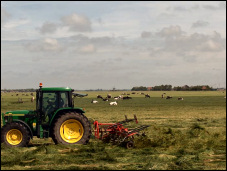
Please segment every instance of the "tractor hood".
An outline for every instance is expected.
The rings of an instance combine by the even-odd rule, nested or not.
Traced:
[[[28,114],[34,113],[34,111],[32,110],[15,110],[13,111],[8,111],[4,114],[6,115],[7,114],[11,114],[15,116],[17,115],[20,116],[18,115],[22,116]]]

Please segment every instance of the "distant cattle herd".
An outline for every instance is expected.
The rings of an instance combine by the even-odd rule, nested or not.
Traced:
[[[118,105],[117,101],[122,100],[129,100],[133,98],[130,95],[130,93],[123,93],[121,94],[113,97],[111,94],[107,94],[106,97],[102,97],[101,95],[97,95],[96,100],[92,99],[91,103],[94,103],[95,104],[99,102],[98,99],[101,99],[103,101],[110,101],[109,104],[110,105]],[[27,94],[29,93],[23,93],[21,94],[17,93],[13,95],[13,93],[11,96],[18,96],[18,98],[17,102],[20,103],[24,103],[23,98],[22,100],[21,96],[31,96],[30,101],[33,102],[34,102],[35,98],[33,93]],[[165,94],[167,93],[162,93],[161,96],[162,99],[173,99],[173,97],[172,96]],[[148,94],[142,93],[143,92],[139,93],[132,92],[131,94],[133,95],[134,94],[138,94],[142,95],[146,98],[150,98],[152,97]],[[184,100],[184,98],[182,97],[178,97],[175,99],[180,100]],[[225,96],[224,98],[226,98]]]
[[[97,100],[92,99],[91,103],[98,103],[98,99],[102,99],[104,101],[112,101],[108,104],[111,105],[115,105],[119,104],[116,102],[119,100],[128,100],[133,98],[129,96],[131,94],[129,93],[122,93],[121,95],[115,96],[113,98],[111,94],[107,94],[107,95],[108,96],[104,97],[100,95],[97,95]],[[167,93],[163,93],[162,95],[161,93],[161,98],[166,99],[171,99],[174,97],[167,95],[165,94]],[[150,98],[152,97],[148,94],[142,93],[136,93],[139,94],[144,95],[145,98]],[[178,97],[177,100],[184,100],[184,98],[182,97]],[[134,92],[130,93],[133,94],[137,94]],[[110,100],[115,100],[113,101]]]

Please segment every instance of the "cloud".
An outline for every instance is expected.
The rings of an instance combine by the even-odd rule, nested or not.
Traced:
[[[222,51],[226,49],[226,39],[221,37],[220,33],[214,31],[212,35],[205,34],[195,33],[188,35],[183,31],[182,30],[180,26],[169,26],[171,27],[166,27],[156,34],[157,36],[164,37],[164,43],[161,50],[164,51],[186,52],[191,51],[195,51],[193,52],[200,51],[208,51],[212,52],[217,51]]]
[[[67,16],[63,16],[60,20],[60,21],[55,23],[53,22],[47,21],[40,27],[36,29],[39,30],[41,34],[55,34],[53,33],[59,34],[59,32],[64,32],[65,35],[69,33],[65,33],[69,31],[72,32],[91,32],[92,30],[91,26],[91,22],[89,18],[85,16],[77,14],[78,13],[74,13],[72,14]]]
[[[10,29],[24,25],[28,24],[30,21],[25,19],[22,19],[18,20],[10,21],[4,24],[4,28],[9,29]]]
[[[150,38],[151,36],[151,32],[143,31],[141,34],[141,38]]]
[[[197,48],[198,50],[207,52],[208,51],[220,51],[224,49],[223,43],[222,45],[221,43],[211,39],[209,39],[205,41],[198,45]]]
[[[39,30],[41,31],[39,32],[43,34],[50,33],[54,33],[57,29],[58,25],[54,23],[50,22],[45,22]]]
[[[195,23],[193,23],[191,27],[194,28],[200,27],[204,27],[209,25],[209,22],[204,21],[200,20],[196,21]]]
[[[175,11],[188,11],[188,9],[186,7],[182,6],[177,6],[173,8]]]
[[[176,37],[182,35],[183,32],[182,31],[180,26],[172,26],[168,27],[165,27],[159,32],[156,34],[162,37],[167,37],[165,38],[170,37]]]
[[[50,38],[47,38],[37,41],[26,44],[26,46],[29,51],[35,52],[39,51],[37,52],[53,51],[55,52],[59,51],[62,51],[64,49],[62,45],[60,45],[57,39]]]
[[[11,16],[5,9],[1,7],[1,28],[3,25],[4,24],[8,21]]]
[[[168,7],[166,8],[168,12],[169,11],[172,10],[178,12],[191,12],[191,11],[200,9],[200,6],[197,4],[192,4],[189,2],[186,6],[184,2],[184,5],[179,5],[171,7]]]
[[[225,10],[226,8],[226,2],[218,2],[220,3],[216,6],[212,5],[203,5],[203,8],[210,10]]]
[[[69,27],[69,30],[75,32],[90,32],[91,30],[91,21],[85,16],[74,13],[72,14],[71,15],[62,17],[61,19],[63,26],[65,26]]]
[[[85,53],[92,53],[96,51],[96,49],[94,45],[93,44],[89,44],[80,48],[80,52]]]

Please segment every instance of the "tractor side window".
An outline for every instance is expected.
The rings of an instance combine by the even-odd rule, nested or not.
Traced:
[[[60,92],[60,107],[59,105],[60,108],[64,107],[68,107],[68,92]]]

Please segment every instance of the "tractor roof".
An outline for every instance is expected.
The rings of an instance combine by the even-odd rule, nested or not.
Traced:
[[[71,91],[74,89],[67,87],[45,87],[43,88],[42,86],[41,90],[44,91]]]

